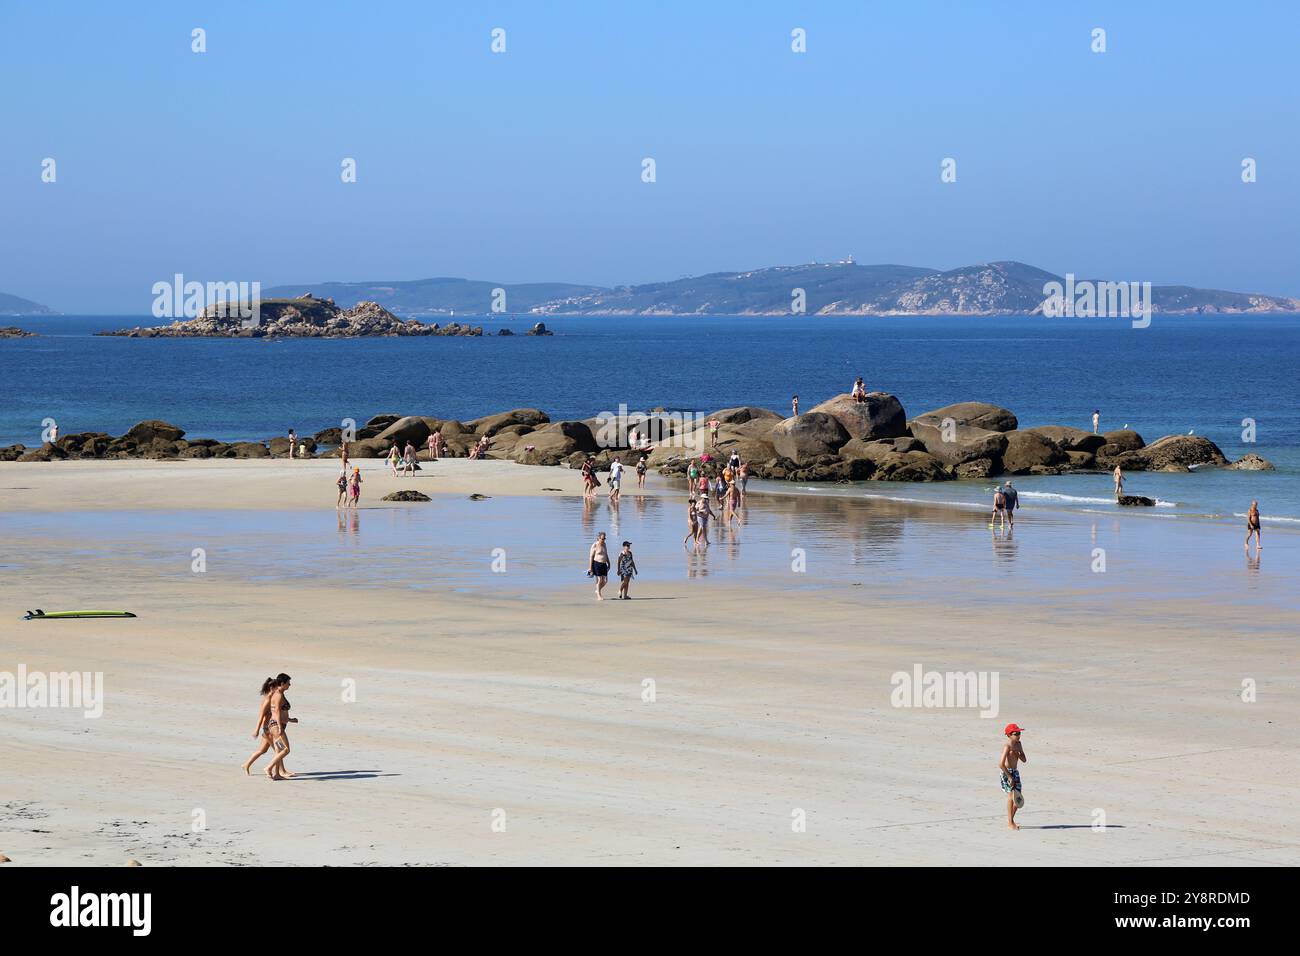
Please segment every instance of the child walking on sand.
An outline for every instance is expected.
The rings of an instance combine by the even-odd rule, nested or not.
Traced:
[[[1008,740],[1003,749],[999,763],[1002,790],[1007,794],[1007,824],[1010,829],[1020,830],[1014,819],[1017,810],[1023,807],[1024,802],[1019,772],[1016,768],[1018,762],[1027,763],[1028,759],[1024,751],[1020,740],[1023,729],[1014,723],[1005,726],[1004,733]]]
[[[638,571],[632,554],[630,541],[623,541],[622,550],[618,557],[617,570],[620,580],[619,599],[630,599],[628,592],[631,579]]]

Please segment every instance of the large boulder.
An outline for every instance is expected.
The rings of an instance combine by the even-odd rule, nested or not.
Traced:
[[[136,424],[122,437],[133,441],[137,444],[146,445],[157,439],[161,439],[165,441],[175,441],[181,439],[185,433],[183,429],[165,422],[157,420],[147,420]]]
[[[524,444],[536,444],[536,440],[541,439],[543,435],[557,434],[574,442],[573,450],[593,452],[599,450],[599,445],[589,426],[584,421],[559,421],[545,424],[537,428],[530,435],[530,441]]]
[[[948,480],[953,476],[940,460],[926,451],[893,452],[875,463],[875,470],[870,480],[885,481],[939,481]]]
[[[1049,425],[1025,429],[1025,431],[1042,435],[1057,444],[1062,450],[1067,451],[1095,453],[1108,442],[1104,435],[1092,433],[1074,427]]]
[[[810,412],[779,422],[772,430],[772,443],[778,455],[798,463],[812,460],[822,455],[834,454],[850,439],[850,435],[838,419],[827,412]]]
[[[376,438],[389,444],[396,443],[401,447],[409,442],[418,448],[425,444],[432,431],[427,420],[419,416],[406,416],[386,426]]]
[[[999,464],[1008,442],[1005,434],[1001,432],[958,423],[954,420],[939,420],[944,424],[938,424],[930,415],[907,423],[912,436],[922,442],[926,451],[950,467],[986,458]]]
[[[390,442],[376,438],[367,438],[348,443],[348,451],[349,459],[380,458],[386,457],[391,447]],[[339,446],[329,453],[329,457],[341,457],[343,447]]]
[[[592,447],[588,449],[580,448],[578,440],[561,430],[550,430],[542,429],[529,434],[514,444],[508,456],[511,460],[527,465],[557,465],[575,453],[594,451],[594,440],[590,440],[590,430],[585,431]],[[562,423],[566,424],[582,424],[580,423]]]
[[[841,446],[838,452],[839,457],[846,460],[868,460],[877,464],[888,455],[913,451],[925,451],[925,445],[917,439],[906,436],[894,439],[883,439],[868,441],[853,439]]]
[[[244,458],[270,458],[270,452],[266,446],[259,442],[236,442],[229,446],[227,457]]]
[[[902,405],[894,395],[881,392],[869,392],[862,402],[855,401],[850,394],[841,394],[814,407],[808,414],[827,414],[836,419],[850,437],[866,441],[876,439],[900,437],[907,433],[907,419]]]
[[[945,419],[952,419],[956,425],[991,431],[1004,432],[1015,431],[1018,427],[1017,417],[1009,410],[992,404],[980,402],[962,402],[924,413],[918,416],[913,420],[941,427]]]
[[[1140,457],[1146,461],[1146,470],[1159,470],[1171,465],[1193,466],[1202,465],[1227,465],[1227,459],[1215,443],[1201,436],[1189,435],[1165,436],[1138,451],[1129,454]]]
[[[38,448],[27,450],[16,459],[20,462],[46,462],[65,459],[69,457],[67,452],[49,442],[45,442]]]
[[[477,434],[492,436],[505,427],[513,425],[523,425],[534,427],[550,422],[549,416],[544,412],[538,409],[526,408],[520,408],[475,419],[467,423]]]
[[[1103,432],[1104,445],[1116,446],[1117,452],[1138,450],[1144,447],[1145,443],[1140,434],[1133,430],[1127,429],[1122,429]]]
[[[1007,446],[1002,455],[1004,471],[1013,474],[1027,474],[1039,469],[1051,469],[1068,463],[1069,459],[1063,450],[1052,440],[1034,431],[1026,430],[1015,430],[1006,433]]]
[[[743,406],[718,410],[705,417],[704,421],[717,420],[723,425],[738,425],[754,421],[768,421],[773,426],[783,418],[777,413],[767,409],[751,406]]]
[[[1274,466],[1271,462],[1254,453],[1250,453],[1243,456],[1226,467],[1231,469],[1240,470],[1274,470]]]

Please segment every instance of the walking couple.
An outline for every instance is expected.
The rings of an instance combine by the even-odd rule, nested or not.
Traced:
[[[250,774],[252,764],[262,755],[273,748],[276,753],[264,773],[273,780],[281,780],[296,776],[284,767],[284,759],[291,752],[286,725],[299,722],[289,716],[290,705],[284,694],[291,685],[291,676],[281,672],[277,677],[267,677],[261,689],[261,701],[258,712],[256,729],[253,736],[260,739],[260,746],[243,764],[244,773]]]

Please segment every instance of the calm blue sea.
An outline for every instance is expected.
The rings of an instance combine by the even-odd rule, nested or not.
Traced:
[[[38,338],[0,341],[0,444],[38,444],[42,419],[53,416],[64,433],[92,430],[120,433],[142,418],[165,418],[200,438],[265,439],[294,427],[300,434],[385,412],[467,418],[514,407],[540,407],[555,417],[583,417],[618,408],[702,411],[743,404],[763,405],[787,414],[795,391],[805,410],[864,375],[869,388],[894,392],[911,415],[960,400],[990,401],[1014,410],[1023,425],[1070,424],[1089,429],[1092,408],[1101,409],[1103,429],[1132,426],[1148,439],[1192,430],[1217,442],[1231,458],[1252,450],[1275,462],[1278,472],[1132,476],[1131,490],[1163,499],[1165,514],[1237,515],[1256,497],[1267,520],[1300,522],[1300,416],[1294,389],[1300,364],[1300,316],[1157,317],[1146,330],[1117,319],[862,317],[623,317],[550,319],[554,337],[309,340],[135,340],[92,336],[98,330],[155,323],[148,317],[63,316],[4,319],[41,334]],[[1104,475],[1017,480],[1031,504],[1106,509],[1110,485]],[[863,492],[972,502],[985,500],[987,482],[919,486],[870,484]],[[490,330],[509,325],[522,333],[531,319],[471,319]],[[1243,422],[1256,421],[1257,442],[1242,442]]]

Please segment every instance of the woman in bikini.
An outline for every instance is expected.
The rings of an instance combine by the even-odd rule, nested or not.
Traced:
[[[647,459],[645,455],[641,455],[635,469],[637,478],[637,488],[643,488],[645,484],[645,480],[647,469]]]
[[[344,508],[346,504],[348,491],[348,477],[345,471],[338,476],[336,484],[338,492],[336,506],[336,510]]]
[[[698,535],[698,522],[696,512],[696,500],[692,496],[688,501],[688,534],[683,540],[683,548],[686,549],[687,542],[697,539]]]
[[[269,718],[267,725],[271,739],[277,753],[265,771],[267,776],[276,781],[295,776],[284,768],[283,763],[290,751],[290,744],[287,735],[287,724],[298,722],[296,718],[289,717],[290,705],[284,693],[291,685],[291,679],[288,674],[281,673],[275,679],[276,683],[270,694],[267,703]]]
[[[401,453],[396,442],[394,442],[390,450],[388,457],[388,465],[393,476],[398,476],[398,467],[401,457]]]
[[[257,726],[253,735],[255,739],[260,738],[260,744],[258,749],[254,751],[241,767],[247,775],[250,774],[251,765],[272,747],[272,739],[268,725],[270,717],[270,696],[277,685],[277,678],[267,677],[260,691],[261,697],[257,718]]]

